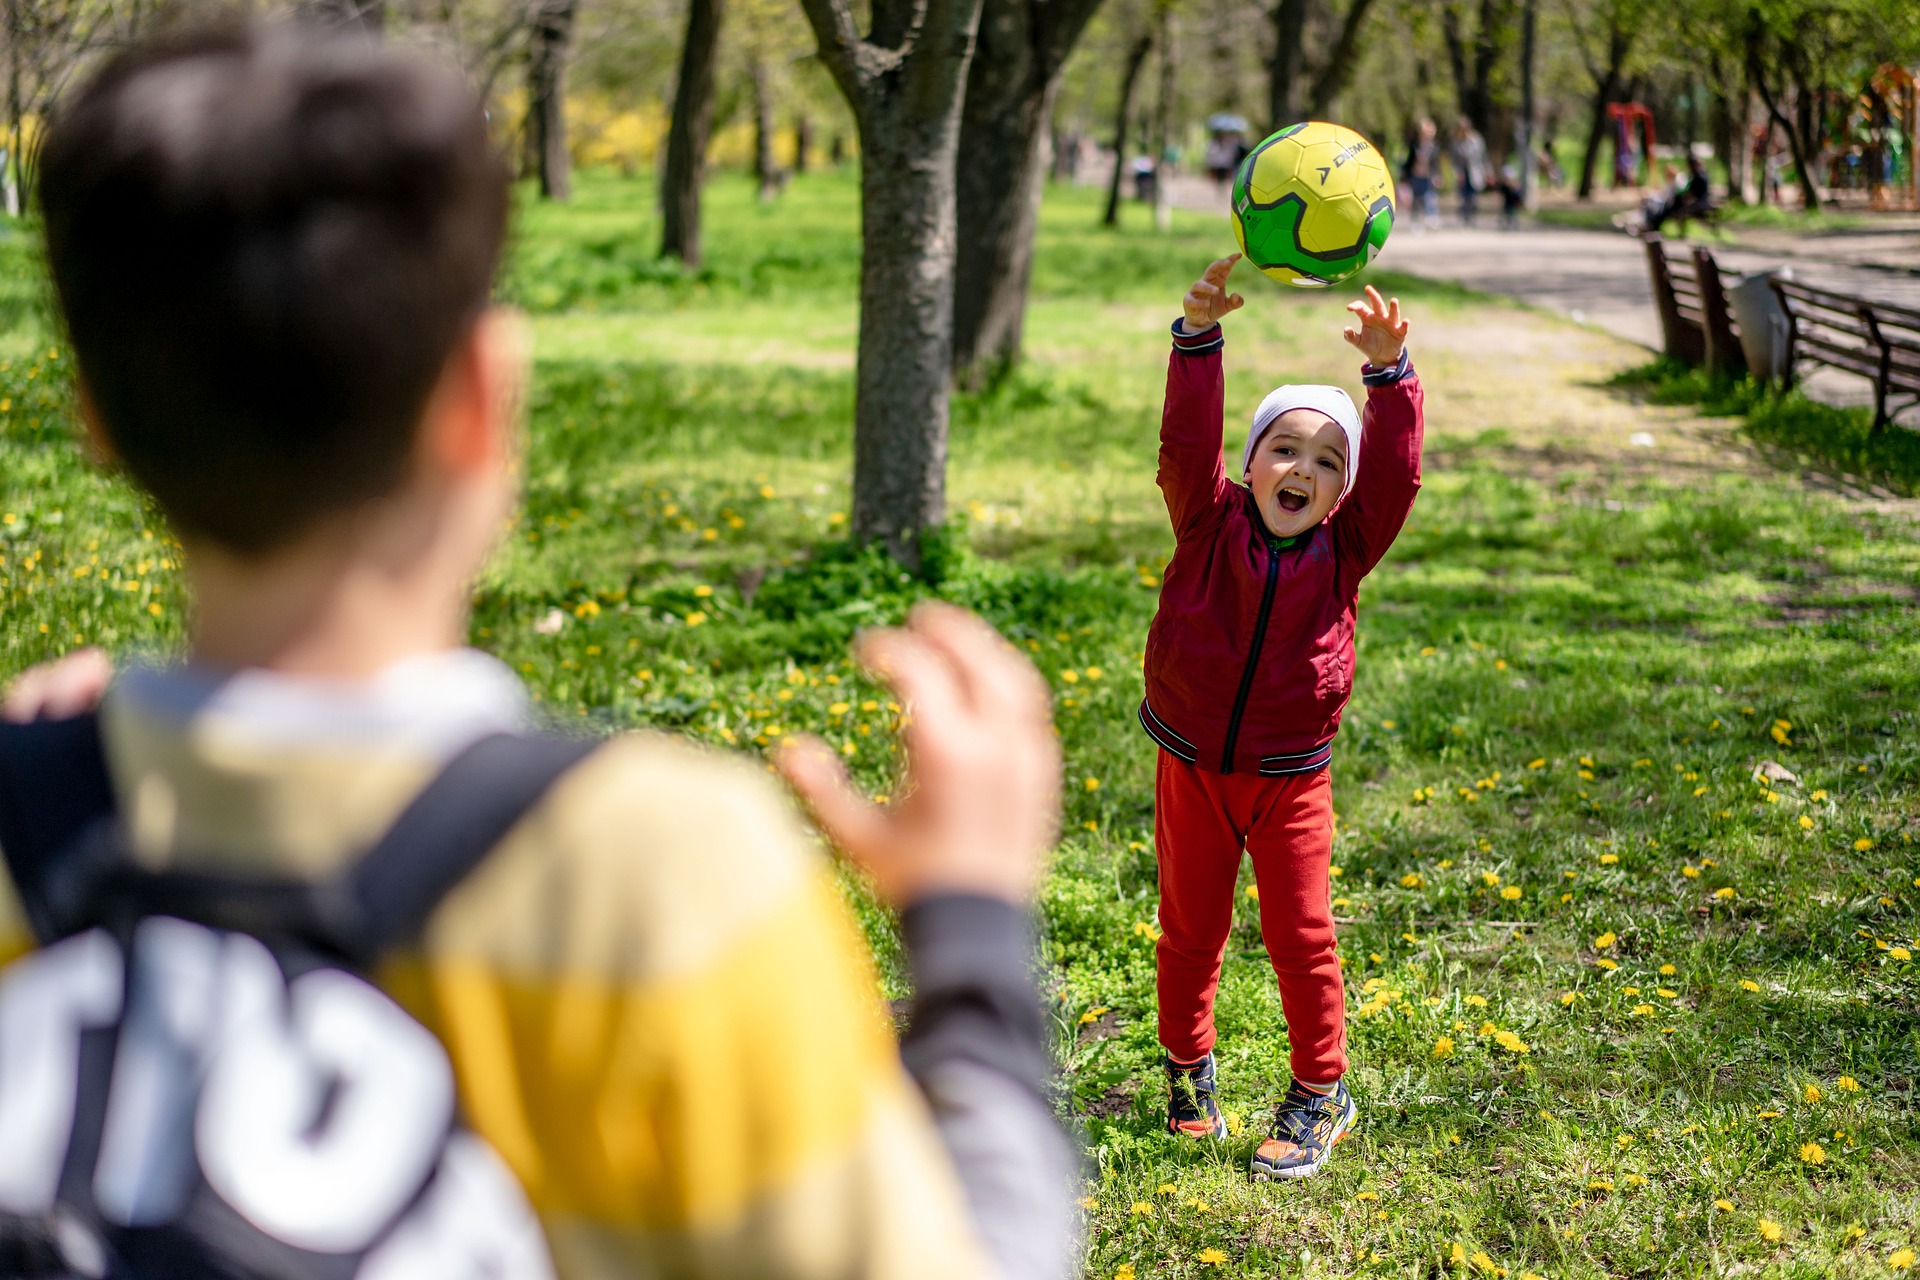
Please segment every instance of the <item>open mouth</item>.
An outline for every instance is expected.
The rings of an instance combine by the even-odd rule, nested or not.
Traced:
[[[1282,510],[1290,514],[1301,512],[1308,504],[1308,499],[1305,495],[1295,491],[1283,489],[1276,493],[1276,501]]]

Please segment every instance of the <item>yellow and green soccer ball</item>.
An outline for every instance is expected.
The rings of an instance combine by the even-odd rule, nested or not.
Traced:
[[[1394,189],[1386,158],[1366,139],[1353,130],[1323,121],[1291,125],[1265,139],[1246,156],[1233,179],[1231,215],[1236,237],[1247,260],[1275,281],[1306,288],[1330,287],[1371,263],[1386,240],[1394,218]]]

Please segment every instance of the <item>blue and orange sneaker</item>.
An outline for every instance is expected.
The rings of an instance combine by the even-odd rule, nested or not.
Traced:
[[[1250,1161],[1254,1181],[1312,1177],[1320,1170],[1336,1145],[1350,1132],[1357,1121],[1357,1107],[1343,1080],[1327,1095],[1308,1089],[1295,1080],[1276,1111],[1273,1136],[1263,1141]]]
[[[1205,1137],[1224,1138],[1227,1134],[1227,1126],[1216,1100],[1216,1072],[1214,1055],[1210,1053],[1197,1063],[1181,1064],[1169,1057],[1164,1060],[1169,1086],[1168,1129],[1173,1134],[1199,1138]]]

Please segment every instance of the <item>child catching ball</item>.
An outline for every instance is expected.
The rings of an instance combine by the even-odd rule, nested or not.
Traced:
[[[1328,762],[1352,684],[1359,581],[1380,561],[1408,516],[1420,483],[1423,397],[1404,348],[1409,323],[1370,286],[1344,337],[1367,358],[1364,416],[1340,387],[1281,385],[1254,412],[1242,460],[1243,484],[1230,481],[1223,460],[1222,317],[1244,304],[1225,285],[1238,254],[1213,263],[1185,296],[1183,317],[1174,323],[1157,474],[1177,539],[1147,643],[1141,723],[1157,744],[1156,835],[1162,935],[1157,944],[1158,1029],[1170,1085],[1169,1130],[1182,1135],[1223,1136],[1226,1127],[1216,1099],[1213,1010],[1242,851],[1253,859],[1263,937],[1278,980],[1291,1046],[1292,1082],[1251,1165],[1257,1180],[1315,1174],[1358,1117],[1346,1084],[1344,988],[1329,902],[1333,815]]]

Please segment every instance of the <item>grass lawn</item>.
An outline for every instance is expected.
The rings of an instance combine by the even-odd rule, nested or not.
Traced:
[[[1684,410],[1638,403],[1607,381],[1635,352],[1559,322],[1400,278],[1430,399],[1428,482],[1405,533],[1364,591],[1357,686],[1335,754],[1337,890],[1361,1128],[1318,1180],[1252,1186],[1244,1165],[1286,1080],[1286,1034],[1249,899],[1241,898],[1219,998],[1221,1078],[1235,1136],[1219,1146],[1168,1139],[1153,1026],[1151,746],[1134,722],[1141,648],[1172,539],[1152,480],[1166,329],[1185,284],[1230,241],[1222,225],[1178,213],[1173,233],[1095,231],[1096,196],[1059,191],[1045,208],[1027,365],[954,409],[951,527],[928,585],[845,546],[858,242],[851,178],[809,175],[767,206],[735,175],[711,186],[708,271],[690,277],[658,266],[650,187],[588,175],[572,207],[527,209],[503,290],[534,313],[540,354],[524,517],[477,592],[473,640],[513,663],[558,717],[609,727],[656,725],[748,752],[802,729],[827,736],[877,794],[894,786],[893,707],[846,664],[848,637],[931,591],[978,608],[1028,649],[1054,685],[1070,778],[1066,830],[1044,893],[1049,988],[1069,1110],[1089,1149],[1088,1276],[1308,1275],[1663,1276],[1889,1274],[1920,1247],[1920,968],[1920,722],[1920,538],[1910,514],[1810,490]],[[25,231],[0,243],[0,675],[87,640],[127,653],[165,651],[180,638],[177,552],[154,516],[120,484],[84,468],[69,438],[67,359],[46,321]],[[1274,381],[1359,379],[1336,334],[1343,297],[1286,292],[1254,280],[1229,332],[1229,440]],[[890,922],[848,881],[893,996],[902,988]],[[1763,760],[1795,775],[1755,781]]]

